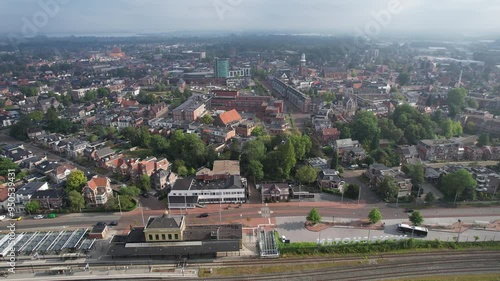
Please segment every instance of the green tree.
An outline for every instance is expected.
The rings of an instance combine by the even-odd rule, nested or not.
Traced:
[[[200,121],[204,124],[210,125],[214,123],[214,121],[213,117],[209,114],[206,114],[200,118]]]
[[[256,140],[251,140],[247,142],[243,145],[242,152],[242,158],[244,158],[248,160],[249,161],[255,160],[260,161],[264,159],[266,155],[266,148],[263,141],[260,139],[254,139]]]
[[[467,90],[463,88],[457,88],[449,91],[448,94],[447,98],[447,102],[449,109],[449,113],[451,117],[455,117],[458,113],[459,115],[465,107],[466,103],[465,103],[467,95]]]
[[[423,183],[424,181],[425,167],[421,164],[416,164],[414,165],[404,165],[402,169],[405,174],[409,176],[413,185],[419,185]]]
[[[368,218],[371,224],[374,224],[382,220],[382,215],[378,208],[373,208],[368,215]]]
[[[409,216],[409,220],[413,223],[413,225],[417,226],[422,224],[424,220],[424,219],[420,212],[419,211],[415,211]]]
[[[490,145],[490,135],[487,133],[483,133],[479,136],[477,144],[479,146],[483,146]]]
[[[263,167],[262,163],[256,160],[251,160],[248,165],[247,170],[248,170],[248,174],[251,178],[252,176],[256,182],[260,181],[264,178],[264,174]]]
[[[318,171],[311,166],[307,165],[305,165],[298,169],[295,176],[301,183],[310,185],[312,182],[316,181],[318,173]]]
[[[399,85],[403,86],[408,85],[408,84],[410,81],[410,75],[407,73],[400,73],[397,78],[396,81]]]
[[[445,196],[446,199],[451,200],[463,199],[469,200],[473,200],[475,196],[475,188],[477,184],[476,180],[473,177],[466,169],[462,169],[455,172],[448,174],[442,177],[441,184],[441,190]]]
[[[435,195],[431,192],[428,192],[425,197],[424,199],[427,204],[432,204],[436,199]]]
[[[37,111],[39,110],[35,111],[34,111],[28,114],[28,117],[30,120],[39,121],[43,120],[44,116],[42,111]]]
[[[84,101],[89,102],[95,101],[97,98],[97,91],[93,90],[89,90],[91,91],[87,91],[84,96]]]
[[[293,144],[295,155],[297,160],[304,160],[305,156],[310,152],[312,145],[311,139],[306,135],[296,134],[295,134],[290,137],[288,141],[289,141]]]
[[[40,205],[38,201],[28,201],[30,202],[26,203],[26,209],[29,214],[35,213],[40,209]]]
[[[344,192],[344,196],[348,198],[353,199],[353,200],[358,198],[359,194],[360,187],[354,184],[348,184],[345,188]]]
[[[286,178],[286,179],[290,178],[290,173],[293,167],[295,166],[296,162],[296,157],[293,144],[290,142],[286,142],[285,144],[281,146],[278,150],[278,161],[280,162],[275,162],[274,165],[278,164],[280,172],[278,175],[280,177]]]
[[[333,150],[333,153],[332,158],[330,164],[330,168],[333,169],[337,169],[339,161],[338,156],[338,152],[335,150]]]
[[[150,178],[148,175],[144,174],[138,179],[137,183],[137,187],[141,190],[146,192],[150,190],[151,190],[151,185]]]
[[[307,221],[311,222],[314,226],[315,225],[321,222],[321,217],[319,213],[316,208],[313,208],[309,213],[307,217],[306,216]]]
[[[377,193],[388,202],[393,198],[394,198],[399,195],[398,194],[398,188],[394,181],[392,177],[388,176],[385,176],[381,183],[379,185],[377,189]]]
[[[252,136],[257,136],[255,137],[264,136],[266,133],[264,127],[260,126],[256,126],[252,132]]]
[[[362,143],[366,149],[370,150],[375,149],[378,147],[380,135],[380,130],[378,126],[378,120],[376,116],[372,112],[364,111],[359,111],[354,118],[354,121],[351,127],[352,133],[352,137]]]
[[[18,165],[8,158],[4,157],[0,157],[0,176],[7,177],[10,169],[10,171],[11,173],[18,170]]]
[[[124,196],[137,197],[140,193],[142,191],[138,188],[134,186],[126,186],[128,187],[124,187],[120,188],[119,193],[119,194]]]
[[[82,188],[86,185],[87,181],[87,179],[85,175],[82,171],[78,170],[74,171],[72,171],[67,178],[66,183],[66,190],[70,192],[72,191],[76,191],[80,194],[82,192]]]
[[[81,193],[75,190],[71,190],[68,195],[70,208],[73,211],[81,211],[81,209],[85,207],[85,201]]]

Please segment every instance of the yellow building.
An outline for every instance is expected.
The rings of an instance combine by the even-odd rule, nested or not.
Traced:
[[[179,241],[183,241],[183,233],[185,229],[185,221],[184,216],[180,217],[169,217],[166,213],[161,217],[150,217],[146,226],[144,230],[144,234],[146,242],[160,242]]]

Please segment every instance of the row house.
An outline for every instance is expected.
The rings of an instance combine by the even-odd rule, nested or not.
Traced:
[[[420,140],[417,145],[417,149],[421,160],[427,161],[452,160],[462,160],[464,152],[464,148],[463,143],[456,139],[438,139],[436,140]]]
[[[169,120],[165,118],[153,118],[155,119],[150,119],[148,122],[148,126],[151,128],[155,129],[164,128],[171,128],[173,124],[173,120]]]
[[[12,146],[7,145],[6,147],[5,145],[2,151],[2,156],[6,157],[12,161],[16,164],[20,164],[22,162],[26,160],[34,157],[34,155],[31,151],[25,150],[23,145],[10,145]]]
[[[284,98],[297,107],[303,112],[301,113],[306,113],[310,112],[311,102],[311,98],[303,93],[282,81],[279,78],[275,77],[272,82],[272,88],[284,97]]]
[[[464,159],[474,161],[478,161],[483,159],[483,148],[478,147],[474,146],[464,146]]]
[[[31,140],[33,140],[38,137],[40,137],[44,135],[46,135],[46,133],[43,128],[29,128],[27,131],[28,138]]]
[[[111,125],[119,130],[123,129],[124,128],[131,127],[138,128],[143,125],[144,120],[142,117],[136,118],[134,118],[130,116],[121,116],[112,121]]]
[[[158,159],[155,157],[150,157],[143,160],[132,158],[124,158],[121,154],[111,158],[105,163],[105,168],[115,173],[120,174],[123,176],[129,176],[133,179],[138,178],[143,175],[147,175],[151,177],[154,173],[160,170],[167,170],[170,165],[169,161],[165,158]]]

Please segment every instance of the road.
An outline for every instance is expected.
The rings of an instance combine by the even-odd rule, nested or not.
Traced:
[[[17,144],[22,143],[26,150],[30,151],[37,156],[41,156],[46,155],[48,160],[58,162],[64,162],[69,163],[80,170],[92,173],[101,177],[106,177],[106,175],[96,173],[94,169],[80,165],[60,155],[55,154],[50,151],[33,145],[29,143],[19,141],[7,135],[7,130],[2,130],[4,131],[0,131],[0,143],[13,144]],[[119,186],[127,183],[116,181]]]

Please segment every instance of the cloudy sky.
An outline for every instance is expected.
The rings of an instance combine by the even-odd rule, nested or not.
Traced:
[[[0,33],[20,33],[26,30],[28,25],[33,24],[39,34],[142,33],[178,31],[228,31],[235,32],[261,30],[333,34],[369,32],[376,34],[395,32],[416,32],[443,33],[450,32],[467,35],[485,35],[500,31],[500,0],[315,0],[85,0],[0,0]],[[377,14],[382,16],[382,24],[374,22]]]

